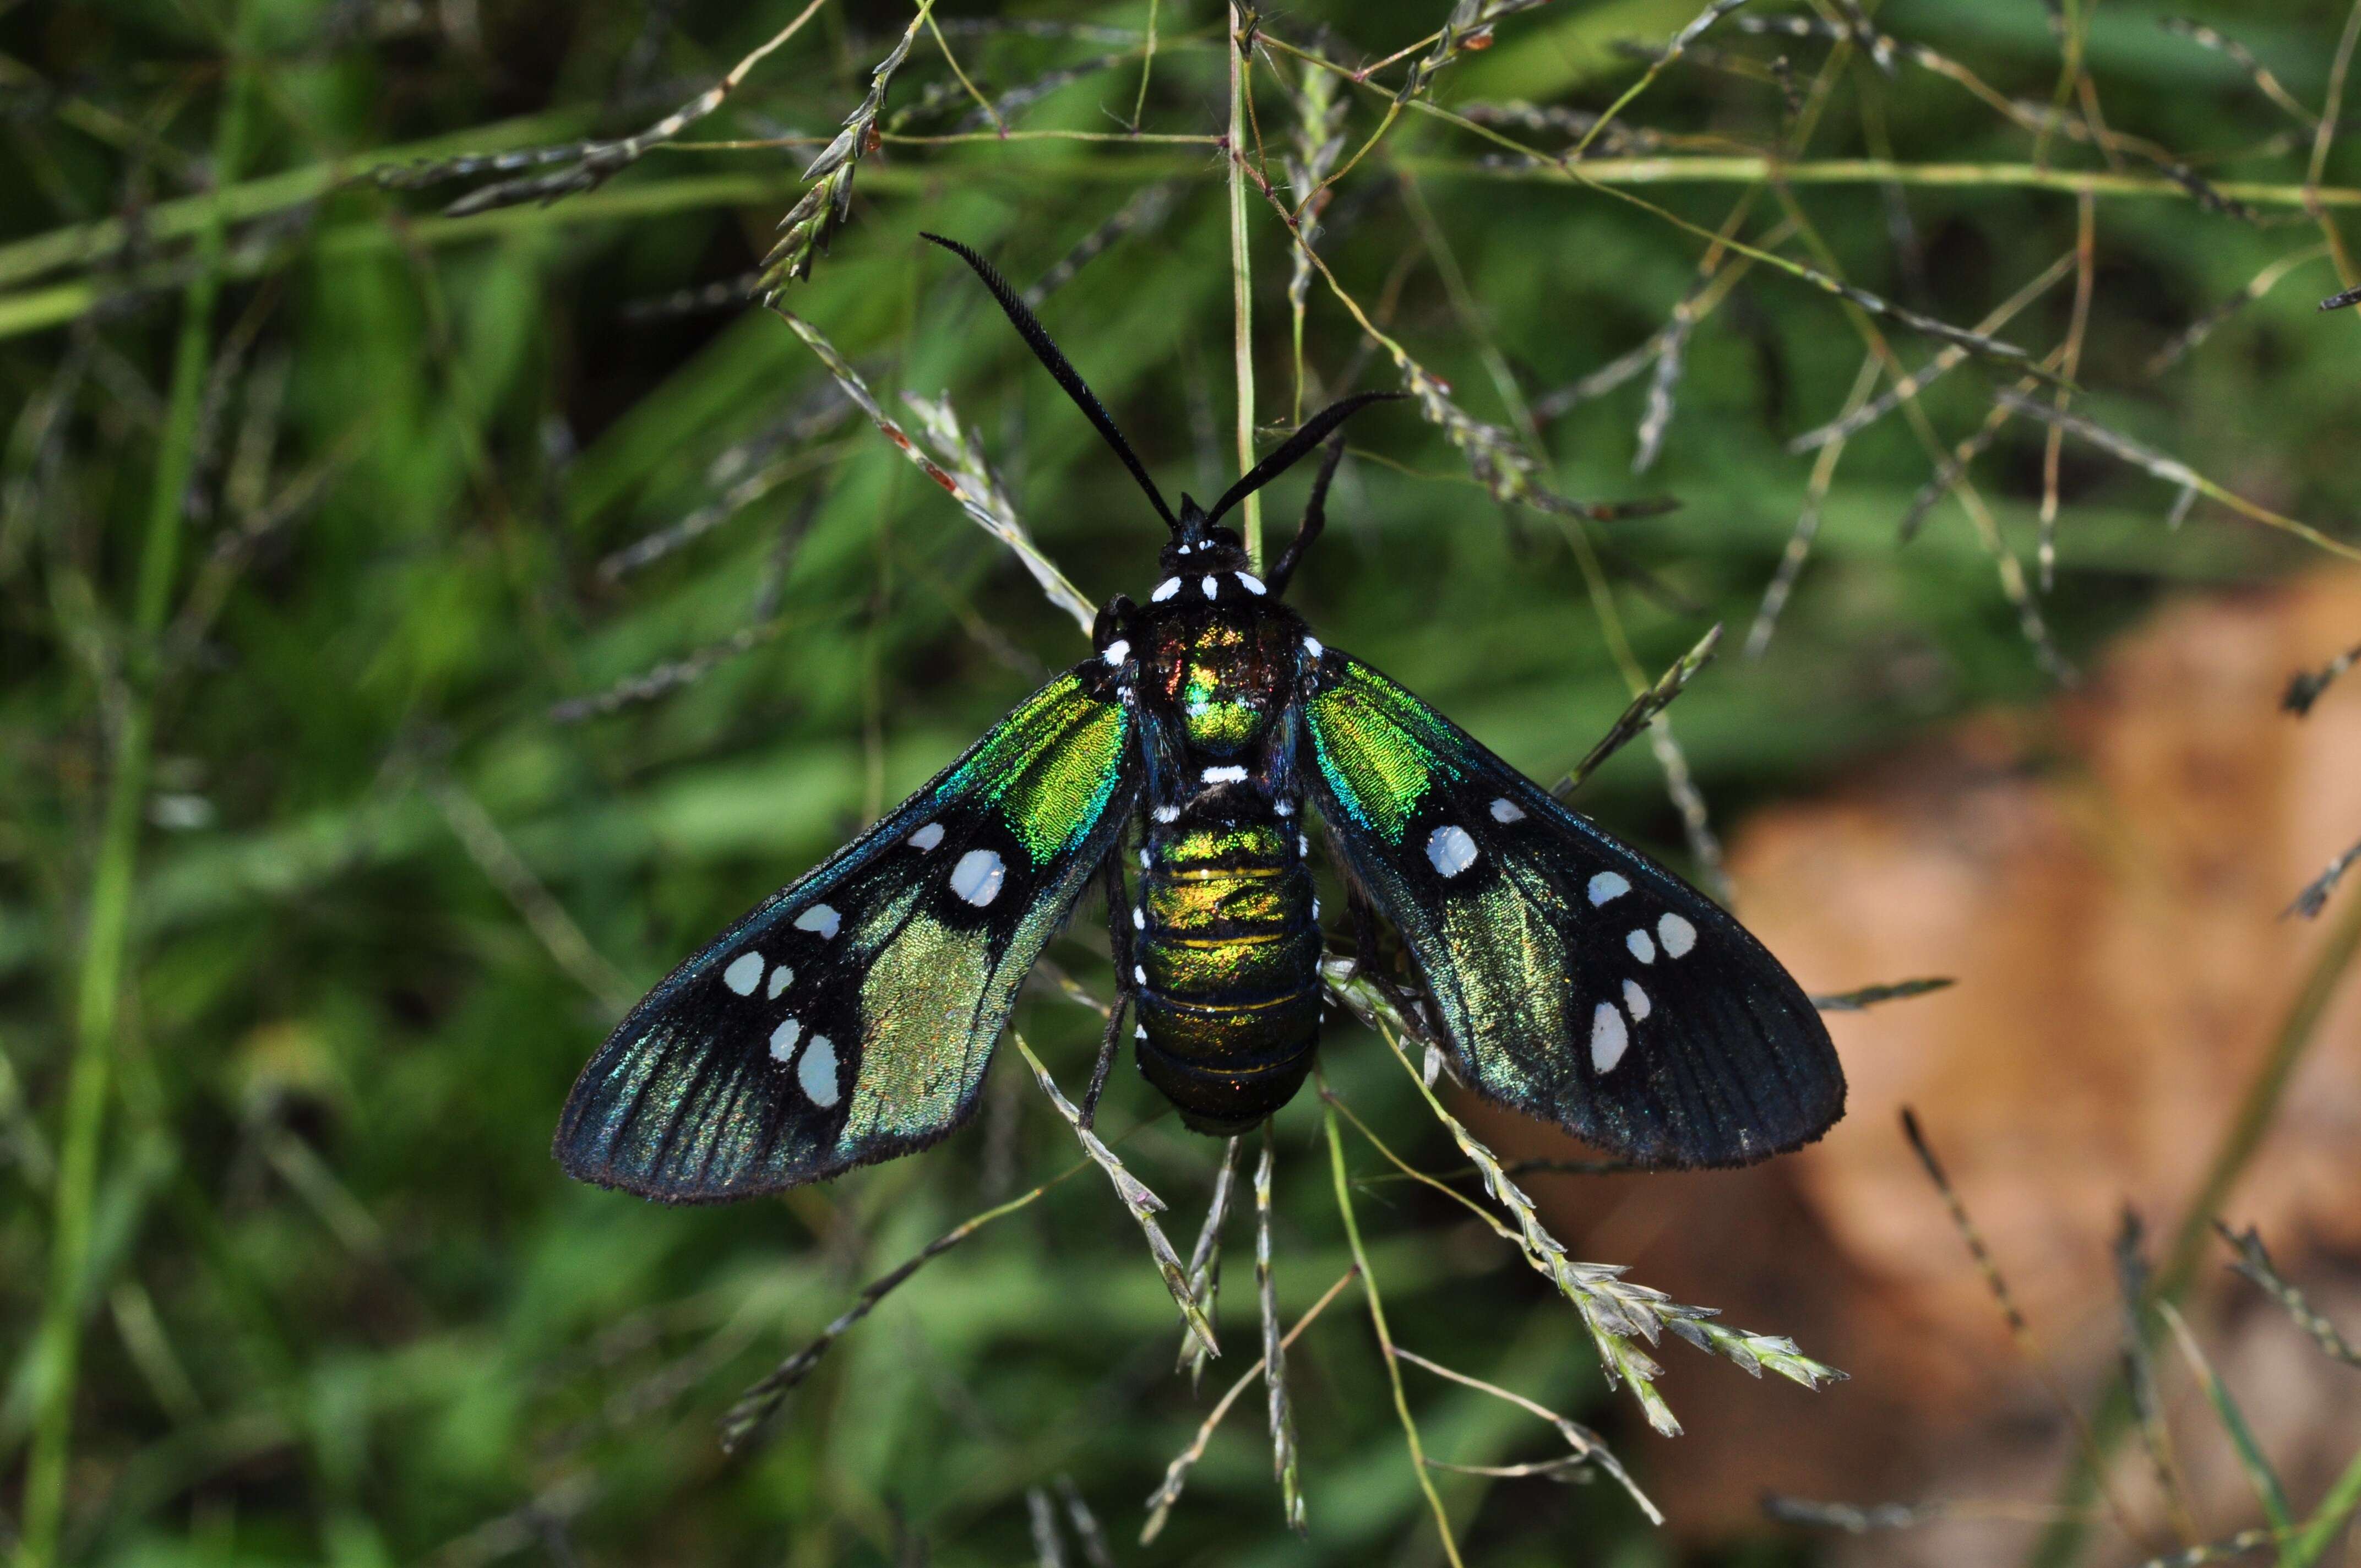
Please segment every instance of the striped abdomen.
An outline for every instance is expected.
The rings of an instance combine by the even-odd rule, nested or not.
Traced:
[[[1152,824],[1133,919],[1141,1031],[1137,1054],[1142,1073],[1174,1102],[1187,1124],[1201,1131],[1230,1135],[1255,1125],[1290,1101],[1311,1065],[1319,1024],[1319,937],[1312,884],[1294,819],[1277,817],[1268,802],[1241,790],[1201,794],[1174,822]]]

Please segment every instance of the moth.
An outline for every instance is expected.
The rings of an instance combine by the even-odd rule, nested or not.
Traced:
[[[1845,1081],[1818,1013],[1778,961],[1733,917],[1678,877],[1570,809],[1398,684],[1316,636],[1283,597],[1322,525],[1345,418],[1389,393],[1350,396],[1312,416],[1206,509],[1184,494],[1175,513],[1098,400],[1013,289],[972,249],[929,234],[975,270],[1029,346],[1130,472],[1170,534],[1145,603],[1118,595],[1097,614],[1092,656],[1049,682],[870,831],[754,908],[675,970],[628,1014],[583,1072],[564,1109],[554,1153],[574,1177],[673,1203],[735,1200],[813,1181],[934,1144],[969,1117],[1020,984],[1095,875],[1104,874],[1119,996],[1106,1049],[1129,1012],[1138,1069],[1194,1130],[1224,1135],[1252,1128],[1290,1101],[1311,1067],[1322,1027],[1322,933],[1307,819],[1314,815],[1356,898],[1397,928],[1457,1079],[1477,1093],[1649,1168],[1747,1164],[1817,1138],[1842,1113]],[[1328,448],[1296,537],[1261,578],[1224,516],[1326,441]]]

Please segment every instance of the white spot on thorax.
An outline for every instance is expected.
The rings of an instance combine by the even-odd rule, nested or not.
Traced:
[[[1169,578],[1160,583],[1151,594],[1151,602],[1165,602],[1176,597],[1180,589],[1180,581],[1177,576]]]
[[[1302,645],[1305,652],[1316,662],[1324,657],[1325,648],[1316,638],[1307,635],[1303,640]]]
[[[1232,765],[1212,766],[1204,768],[1201,774],[1202,782],[1208,784],[1242,783],[1247,779],[1247,770],[1242,765]]]
[[[1177,821],[1180,815],[1180,808],[1175,806],[1161,806],[1154,808],[1151,815],[1158,823],[1168,824]],[[1144,851],[1141,861],[1144,869],[1147,862]]]
[[[930,851],[943,841],[945,835],[944,828],[939,822],[928,822],[909,836],[906,841],[909,845],[922,851]]]
[[[1601,1074],[1610,1071],[1621,1059],[1629,1045],[1629,1036],[1623,1018],[1611,1003],[1602,1002],[1595,1007],[1591,1035],[1591,1058],[1595,1070]]]
[[[987,849],[970,850],[956,864],[950,877],[951,891],[976,907],[986,907],[995,899],[1002,887],[1005,874],[1005,863],[998,853]]]
[[[1496,822],[1505,825],[1524,819],[1526,814],[1512,802],[1505,797],[1497,797],[1490,803],[1489,811],[1492,817]]]
[[[797,1066],[798,1082],[808,1098],[817,1105],[823,1108],[832,1107],[840,1098],[838,1055],[832,1041],[826,1036],[815,1036],[807,1047]]]
[[[1106,648],[1101,656],[1104,662],[1110,667],[1118,667],[1129,657],[1131,649],[1127,640],[1119,639]]]
[[[1626,878],[1615,872],[1605,872],[1594,875],[1587,883],[1587,896],[1594,906],[1602,905],[1630,891],[1631,885]]]
[[[1634,957],[1642,964],[1651,964],[1655,960],[1655,948],[1646,930],[1635,928],[1627,934],[1626,945]]]
[[[1652,1011],[1652,1003],[1642,988],[1635,981],[1627,979],[1622,983],[1622,992],[1626,1005],[1634,1022],[1646,1019]]]
[[[768,999],[776,1000],[792,981],[794,973],[791,968],[784,963],[772,969],[766,993]]]
[[[1688,920],[1677,914],[1666,913],[1661,916],[1657,924],[1657,932],[1666,953],[1675,959],[1685,956],[1696,946],[1697,929]]]
[[[1234,574],[1241,587],[1256,597],[1264,597],[1267,593],[1267,587],[1261,581],[1250,573],[1240,572]]]
[[[1210,600],[1217,598],[1217,583],[1214,576],[1209,575],[1202,577],[1201,587],[1204,597]]]
[[[1477,849],[1473,839],[1465,829],[1455,825],[1447,825],[1437,828],[1431,834],[1426,846],[1426,854],[1436,871],[1445,878],[1454,877],[1467,869],[1477,860]]]
[[[802,1033],[801,1024],[792,1016],[782,1021],[772,1033],[769,1043],[769,1053],[774,1059],[783,1064],[789,1059]]]
[[[829,905],[819,904],[805,911],[796,917],[794,923],[796,928],[816,932],[824,939],[832,938],[840,930],[841,923],[840,915]]]
[[[751,996],[760,981],[767,962],[759,951],[750,949],[732,960],[723,972],[722,981],[730,990],[741,996]]]

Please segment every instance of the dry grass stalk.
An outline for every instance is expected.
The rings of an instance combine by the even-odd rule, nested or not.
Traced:
[[[1286,1386],[1285,1341],[1281,1333],[1272,1264],[1271,1232],[1275,1135],[1272,1124],[1266,1120],[1253,1185],[1256,1212],[1255,1270],[1264,1348],[1263,1361],[1274,1475],[1281,1489],[1283,1516],[1290,1529],[1301,1535],[1306,1532],[1306,1510],[1300,1483],[1294,1418]]]
[[[1637,734],[1647,728],[1686,688],[1688,684],[1713,658],[1723,630],[1718,622],[1652,685],[1636,696],[1606,733],[1564,778],[1552,786],[1552,793],[1562,800],[1570,796],[1591,773]]]
[[[1043,1091],[1074,1132],[1092,1161],[1104,1170],[1145,1237],[1158,1269],[1191,1330],[1201,1339],[1209,1355],[1218,1357],[1221,1352],[1212,1326],[1191,1291],[1181,1263],[1155,1217],[1168,1207],[1161,1199],[1133,1175],[1111,1148],[1082,1123],[1080,1112],[1063,1093],[1023,1038],[1012,1030],[1008,1038],[1031,1069]]]
[[[1662,1526],[1666,1520],[1662,1512],[1635,1483],[1598,1434],[1565,1417],[1516,1392],[1457,1371],[1399,1346],[1393,1354],[1448,1380],[1482,1391],[1537,1416],[1555,1429],[1572,1451],[1567,1458],[1551,1463],[1551,1466],[1478,1467],[1450,1465],[1439,1461],[1429,1461],[1435,1467],[1499,1475],[1538,1473],[1550,1468],[1570,1465],[1593,1466],[1607,1473],[1629,1494],[1653,1525]]]
[[[1220,1279],[1221,1236],[1231,1204],[1241,1139],[1234,1136],[1225,1141],[1207,1212],[1192,1251],[1187,1272],[1191,1291],[1209,1320],[1215,1314]],[[1189,1374],[1193,1387],[1202,1375],[1206,1360],[1202,1342],[1191,1332],[1184,1332],[1180,1351],[1180,1366]]]
[[[844,122],[839,133],[805,170],[803,178],[813,184],[779,223],[780,237],[762,261],[760,287],[770,298],[787,281],[807,280],[816,260],[849,215],[854,176],[861,159],[878,145],[878,121],[892,77],[909,55],[920,29],[931,17],[933,0],[919,0],[917,12],[886,57],[873,71],[869,92]]]
[[[1265,1369],[1260,1359],[1230,1386],[1201,1424],[1191,1442],[1170,1464],[1163,1481],[1148,1501],[1148,1517],[1138,1538],[1141,1545],[1150,1544],[1162,1530],[1191,1470],[1202,1458],[1222,1420]],[[1357,1266],[1343,1273],[1279,1341],[1282,1351],[1290,1346],[1361,1272]]]

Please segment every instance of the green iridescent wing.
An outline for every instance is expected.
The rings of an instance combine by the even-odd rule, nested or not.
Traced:
[[[1093,660],[1051,682],[862,838],[758,906],[658,985],[618,1027],[578,1080],[556,1131],[555,1155],[578,1179],[673,1202],[730,1201],[817,1179],[936,1142],[967,1116],[1019,985],[1118,834],[1137,784],[1134,720],[1103,661]]]
[[[1403,937],[1453,1046],[1460,1078],[1482,1094],[1646,1166],[1741,1165],[1816,1139],[1841,1115],[1846,1086],[1818,1013],[1777,960],[1727,912],[1675,875],[1573,812],[1407,691],[1356,660],[1311,645],[1302,719],[1314,802],[1351,872]]]

